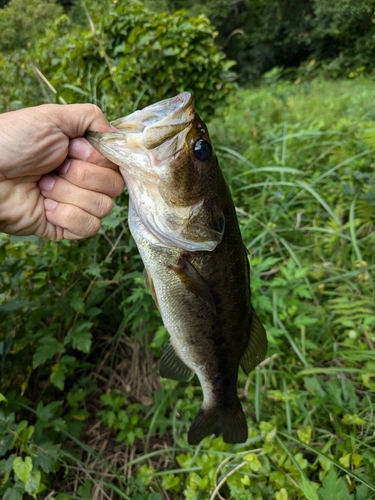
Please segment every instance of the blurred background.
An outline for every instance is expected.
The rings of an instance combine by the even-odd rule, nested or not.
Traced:
[[[187,444],[187,431],[203,397],[196,379],[187,385],[159,378],[158,361],[169,339],[142,277],[143,266],[127,226],[127,192],[117,198],[113,212],[104,220],[99,235],[83,241],[54,243],[31,237],[0,236],[0,496],[6,500],[104,500],[108,499],[195,500],[368,500],[375,497],[375,311],[374,307],[375,107],[375,0],[210,0],[100,1],[4,0],[0,2],[0,113],[44,103],[94,102],[111,120],[182,91],[193,92],[197,110],[205,122],[234,199],[244,241],[249,250],[253,304],[268,332],[269,350],[266,360],[248,376],[239,374],[239,394],[248,420],[249,437],[245,445],[225,445],[221,438],[207,438],[196,448]]]

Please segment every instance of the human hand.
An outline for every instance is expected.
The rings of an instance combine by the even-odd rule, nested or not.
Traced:
[[[83,136],[87,130],[106,132],[114,130],[98,107],[91,104],[58,105],[48,104],[7,113],[0,114],[0,231],[15,235],[34,235],[58,241],[62,239],[78,239],[96,234],[100,227],[100,219],[109,214],[112,208],[112,198],[122,193],[124,183],[117,166],[98,153]]]

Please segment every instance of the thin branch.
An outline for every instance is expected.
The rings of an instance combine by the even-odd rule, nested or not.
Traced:
[[[55,95],[57,95],[57,91],[49,81],[38,68],[34,65],[33,64],[33,69],[36,74],[48,87]],[[67,102],[60,96],[58,96],[58,98],[62,104],[67,104]]]

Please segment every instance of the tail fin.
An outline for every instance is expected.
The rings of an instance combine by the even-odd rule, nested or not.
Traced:
[[[198,444],[203,438],[212,434],[218,436],[222,434],[225,443],[241,443],[247,441],[248,433],[246,419],[239,401],[233,412],[216,410],[215,408],[207,409],[200,408],[188,432],[188,440],[189,444],[194,445]]]

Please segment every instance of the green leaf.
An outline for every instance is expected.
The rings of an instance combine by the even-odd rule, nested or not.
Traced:
[[[300,486],[307,500],[319,500],[319,498],[313,483],[307,479],[306,475],[302,475],[301,478],[301,482]]]
[[[3,500],[22,500],[23,498],[23,493],[21,493],[19,489],[15,487],[11,488],[7,488],[3,497]]]
[[[40,470],[36,470],[34,473],[30,474],[30,476],[25,485],[25,489],[29,495],[30,495],[36,499],[36,494],[38,493],[40,485],[40,481],[42,477],[42,472],[41,474]]]
[[[26,484],[30,476],[33,466],[32,460],[30,456],[26,456],[24,461],[21,457],[16,457],[14,460],[13,465],[13,469],[15,473],[19,480]]]
[[[306,428],[297,430],[297,434],[300,440],[304,443],[309,444],[311,439],[312,431],[312,430],[311,426],[306,426]]]
[[[38,446],[38,453],[34,460],[34,468],[41,468],[47,475],[51,472],[56,472],[58,468],[59,464],[59,458],[61,453],[59,444],[54,444],[50,441],[48,441]]]
[[[14,444],[15,436],[11,433],[8,431],[6,431],[5,434],[0,435],[0,457],[5,455],[7,451],[8,451],[13,448]]]
[[[40,344],[35,353],[33,357],[33,367],[36,368],[47,361],[53,358],[55,354],[63,352],[64,348],[63,344],[61,343],[55,338],[51,336],[52,337],[44,337],[40,342]]]
[[[281,488],[281,490],[275,493],[275,499],[278,500],[288,500],[288,494],[286,489],[285,488]]]
[[[70,300],[70,304],[75,311],[79,312],[84,313],[85,308],[85,304],[82,298],[83,297],[75,296]]]
[[[370,491],[365,485],[361,484],[356,489],[356,500],[367,500],[369,499],[371,494]]]
[[[90,352],[92,341],[92,335],[89,330],[93,326],[93,322],[83,321],[77,323],[74,328],[67,336],[65,340],[65,345],[71,344],[73,348],[85,353]]]
[[[30,475],[25,485],[25,489],[27,493],[28,493],[35,498],[37,497],[35,496],[39,489],[41,480],[41,474],[40,470],[36,470],[34,473],[30,474]]]
[[[357,415],[355,414],[353,415],[347,414],[346,413],[342,419],[343,424],[350,425],[364,425],[366,424],[365,420],[361,418]]]
[[[22,308],[31,304],[31,301],[27,300],[22,300],[16,299],[7,302],[0,305],[0,311],[5,312],[11,312],[16,311]]]
[[[45,407],[43,401],[41,401],[38,405],[36,412],[38,418],[43,421],[48,421],[57,416],[58,412],[60,409],[63,403],[63,401],[53,401],[47,405]]]
[[[323,480],[323,485],[318,491],[320,500],[350,500],[354,498],[350,495],[346,485],[344,479],[337,476],[335,469],[332,466]]]
[[[294,324],[299,328],[301,328],[303,326],[308,326],[317,323],[318,319],[314,318],[300,314],[294,319]]]
[[[63,363],[59,363],[55,364],[52,368],[52,372],[50,376],[50,380],[54,386],[63,391],[64,387],[65,378],[67,370],[67,366]]]
[[[7,400],[3,394],[1,392],[0,394],[0,402],[7,402]]]
[[[92,334],[88,331],[86,332],[80,332],[75,334],[72,340],[72,347],[80,351],[85,353],[89,353],[91,348],[92,340]]]
[[[257,472],[262,466],[261,462],[259,461],[258,456],[254,453],[249,453],[243,457],[245,461],[249,464],[250,469],[255,472]]]

